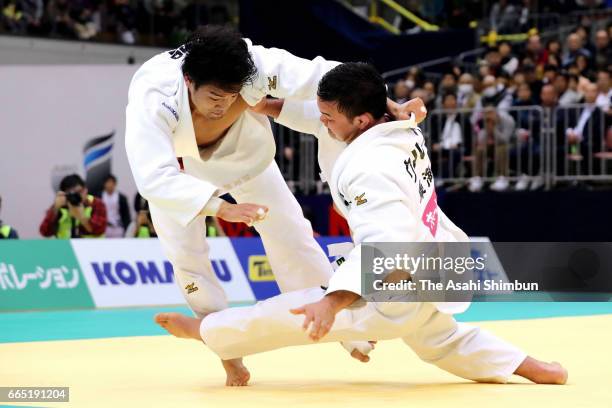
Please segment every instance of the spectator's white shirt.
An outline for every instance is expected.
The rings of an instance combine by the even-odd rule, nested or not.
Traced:
[[[513,75],[514,73],[517,69],[519,65],[519,61],[516,57],[512,57],[508,62],[502,66],[502,69],[508,73],[509,75]]]
[[[599,94],[596,100],[595,104],[599,107],[604,111],[607,111],[610,107],[612,96],[612,88],[606,93],[599,93]]]
[[[460,144],[462,143],[462,133],[461,126],[457,123],[456,119],[457,115],[453,114],[447,116],[444,126],[441,138],[440,144],[442,148],[448,150],[456,148]]]
[[[102,200],[106,206],[108,223],[113,226],[120,226],[121,224],[120,214],[119,207],[119,194],[117,190],[113,194],[109,194],[105,191],[103,191],[102,196]]]
[[[218,143],[201,156],[196,141],[189,103],[188,91],[181,69],[185,48],[181,48],[157,55],[146,62],[135,74],[130,85],[126,113],[126,132],[125,141],[128,159],[138,190],[151,204],[184,226],[191,222],[218,191],[227,191],[258,175],[274,160],[275,145],[268,117],[248,111],[242,114]],[[324,73],[338,64],[318,57],[311,61],[296,57],[284,50],[254,46],[249,40],[245,40],[259,72],[252,84],[243,88],[240,95],[252,106],[268,94],[277,97],[291,97],[311,100],[315,98],[318,82]],[[177,157],[183,157],[184,172],[180,170]]]
[[[576,126],[574,128],[570,128],[566,130],[566,134],[572,131],[577,135],[580,141],[584,139],[583,135],[584,129],[588,121],[591,117],[593,113],[597,106],[595,105],[588,105],[582,110]]]
[[[561,96],[559,99],[559,105],[562,106],[566,106],[580,103],[581,99],[582,99],[583,95],[577,91],[575,91],[571,89],[567,89]]]

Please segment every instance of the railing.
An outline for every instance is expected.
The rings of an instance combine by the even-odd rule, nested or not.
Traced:
[[[385,11],[390,11],[400,18],[406,19],[424,31],[435,31],[440,30],[438,26],[430,23],[419,17],[415,14],[402,6],[394,0],[371,0],[368,5],[368,20],[371,22],[380,26],[386,30],[394,34],[401,34],[401,30],[397,26],[396,22],[391,22],[387,19],[382,16],[389,13]],[[350,7],[355,3],[350,0],[338,0],[342,3]],[[382,10],[383,6],[387,7],[384,11]]]
[[[323,192],[325,187],[319,176],[319,169],[317,159],[317,142],[314,136],[301,133],[275,123],[271,123],[276,142],[277,152],[275,158],[284,177],[292,191],[304,194],[319,193]]]
[[[606,123],[605,114],[600,108],[584,104],[549,109],[538,106],[513,107],[505,110],[488,108],[440,110],[430,111],[426,119],[420,126],[424,133],[437,185],[453,189],[467,187],[472,189],[472,183],[477,177],[482,185],[499,183],[500,178],[510,188],[521,190],[531,187],[548,189],[561,184],[585,182],[600,183],[612,183],[612,140],[606,141]],[[277,144],[277,161],[286,180],[293,191],[307,194],[324,192],[326,188],[320,180],[317,162],[317,144],[314,136],[301,134],[274,123],[273,127]],[[578,128],[581,137],[577,139],[568,138],[568,129]],[[585,109],[592,111],[587,119]],[[495,123],[486,125],[491,119]]]
[[[555,110],[552,119],[556,129],[555,133],[551,138],[551,151],[553,158],[551,176],[553,185],[560,182],[591,181],[607,181],[612,179],[608,165],[612,159],[612,152],[608,148],[608,144],[606,140],[606,132],[605,113],[600,109],[591,105],[572,105]]]
[[[544,113],[542,108],[537,106],[528,107],[514,107],[507,110],[481,109],[461,109],[447,110],[443,109],[431,111],[421,126],[426,136],[426,141],[438,185],[466,184],[474,177],[479,177],[482,183],[493,182],[502,175],[508,182],[534,183],[541,180],[545,182],[543,167],[546,161],[542,145],[546,137],[542,130]],[[492,126],[486,125],[490,121],[494,122]]]

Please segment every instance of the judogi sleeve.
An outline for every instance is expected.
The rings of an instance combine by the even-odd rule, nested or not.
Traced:
[[[405,171],[396,166],[397,162],[387,158],[385,163],[374,159],[376,167],[371,169],[365,168],[352,173],[339,188],[347,201],[351,201],[348,218],[348,222],[353,233],[353,239],[355,246],[332,276],[329,282],[327,293],[343,290],[349,291],[361,295],[361,243],[368,242],[409,242],[415,238],[415,233],[419,227],[419,218],[413,212],[407,202],[412,198],[401,187],[401,177],[408,177]],[[350,165],[354,169],[359,165]]]
[[[315,100],[304,101],[285,99],[280,114],[275,120],[275,122],[296,131],[317,136],[320,130],[323,125],[319,119],[320,117],[320,113]]]
[[[264,97],[268,95],[279,98],[292,98],[302,100],[315,100],[318,83],[325,73],[341,63],[326,60],[320,56],[310,60],[297,57],[285,50],[274,48],[266,48],[262,46],[252,45],[249,40],[245,40],[258,71],[257,75],[252,84],[242,87],[241,96],[249,105],[254,106]]]
[[[178,123],[178,107],[174,100],[156,89],[133,83],[131,87],[128,105],[126,111],[126,123],[125,144],[129,163],[138,189],[142,196],[185,227],[195,218],[216,191],[216,186],[181,172],[174,150],[172,140],[173,132]]]

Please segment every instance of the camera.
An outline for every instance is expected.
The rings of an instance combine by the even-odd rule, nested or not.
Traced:
[[[66,194],[66,198],[67,202],[73,206],[79,206],[82,202],[82,197],[80,193],[75,192],[71,192]]]

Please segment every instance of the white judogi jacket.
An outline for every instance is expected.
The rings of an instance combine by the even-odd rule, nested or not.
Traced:
[[[153,205],[185,227],[193,219],[217,191],[227,191],[258,175],[272,162],[275,152],[275,146],[269,122],[266,117],[247,111],[231,126],[224,138],[201,155],[197,145],[190,111],[188,91],[181,69],[185,49],[181,48],[157,55],[146,62],[135,74],[130,85],[126,113],[126,132],[125,141],[128,159],[139,191]],[[253,83],[242,88],[241,95],[250,105],[254,105],[267,94],[277,97],[292,97],[298,99],[315,99],[317,84],[323,74],[338,64],[318,57],[311,61],[299,58],[283,50],[252,45],[249,40],[245,40],[259,72]],[[184,172],[180,171],[177,157],[183,157]]]
[[[277,121],[296,130],[313,134],[317,137],[319,144],[319,160],[323,178],[327,178],[334,203],[348,221],[355,246],[330,279],[327,294],[341,289],[361,294],[361,242],[422,242],[426,241],[449,242],[468,242],[468,237],[438,208],[431,167],[422,133],[413,121],[394,121],[374,126],[359,136],[348,145],[332,138],[315,113],[316,103],[312,101],[304,103],[286,100]],[[448,313],[459,313],[465,311],[470,304],[466,302],[433,302],[440,311]]]

